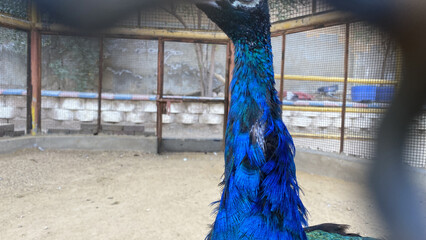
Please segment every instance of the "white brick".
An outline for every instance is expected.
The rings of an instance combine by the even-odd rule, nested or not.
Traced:
[[[113,107],[113,101],[111,100],[102,100],[101,105],[101,110],[104,111],[114,110]],[[96,108],[97,110],[97,106],[96,104]]]
[[[170,113],[184,113],[186,110],[186,108],[184,104],[182,103],[171,103],[170,109]]]
[[[82,122],[89,122],[93,121],[97,119],[97,112],[95,111],[82,110],[80,111],[76,111],[75,114],[75,119]]]
[[[283,116],[282,119],[285,125],[291,125],[291,118],[289,117]]]
[[[292,116],[292,111],[283,111],[282,114],[283,117],[288,117]]]
[[[174,115],[170,114],[169,115],[167,114],[163,114],[162,117],[162,122],[165,124],[173,123],[174,119]]]
[[[18,107],[22,108],[26,107],[27,103],[26,96],[8,96],[5,100],[6,107],[7,106],[12,107]]]
[[[73,112],[69,110],[59,109],[52,109],[51,112],[51,118],[55,120],[64,121],[68,121],[73,120]]]
[[[341,118],[342,114],[341,112],[323,112],[325,113],[321,113],[320,118]]]
[[[101,117],[102,117],[102,121],[109,123],[118,123],[122,121],[123,119],[121,112],[115,111],[103,111]]]
[[[320,116],[320,113],[318,112],[314,112],[302,111],[304,112],[300,112],[300,116],[307,117],[316,117]]]
[[[292,125],[294,126],[301,127],[305,127],[305,128],[310,126],[313,120],[311,118],[305,117],[295,117],[294,119],[293,117]]]
[[[365,112],[364,117],[375,119],[380,119],[384,117],[384,116],[383,114],[371,113],[366,113]]]
[[[69,98],[67,99],[63,99],[62,103],[62,107],[63,109],[72,110],[83,110],[84,108],[84,100],[75,98]]]
[[[320,128],[326,128],[332,125],[333,121],[332,119],[328,118],[318,118],[314,120],[314,126]]]
[[[177,115],[177,119],[180,123],[187,124],[191,124],[198,123],[199,117],[199,115],[195,114],[189,114],[183,113],[185,114],[181,114]]]
[[[365,129],[369,129],[373,126],[373,122],[372,119],[368,118],[356,118],[358,119],[353,119],[352,123],[352,127],[356,128]]]
[[[361,114],[359,113],[346,113],[346,118],[353,119],[362,117],[361,116]]]
[[[16,110],[16,117],[20,117],[24,119],[26,119],[27,115],[27,109],[25,108],[19,108],[17,109]]]
[[[135,109],[135,105],[130,101],[118,101],[120,102],[115,102],[115,104],[113,106],[113,110],[119,111],[122,112],[130,112],[134,110]]]
[[[15,114],[15,109],[12,107],[0,107],[0,118],[5,119],[10,119],[14,118]]]
[[[223,115],[213,114],[202,114],[199,118],[199,122],[202,124],[211,124],[213,125],[218,124],[222,124],[223,122]]]
[[[139,109],[143,112],[156,113],[157,111],[157,109],[156,102],[152,101],[141,101],[138,107],[138,109]]]
[[[85,105],[84,104],[84,109],[87,110],[97,111],[98,109],[98,100],[91,99],[87,99]],[[102,102],[102,106],[104,104],[103,100]],[[104,110],[108,110],[110,109],[106,109]]]
[[[209,107],[209,113],[214,114],[222,114],[223,116],[224,112],[224,104],[211,104]]]
[[[208,108],[201,103],[189,103],[187,108],[189,113],[204,113],[207,109],[205,108]]]
[[[59,103],[60,99],[59,98],[49,97],[42,97],[41,106],[42,108],[47,109],[52,109],[57,108],[59,107]]]
[[[136,123],[146,123],[150,116],[149,115],[151,114],[143,113],[138,112],[140,113],[130,113],[126,114],[126,120],[127,122]]]

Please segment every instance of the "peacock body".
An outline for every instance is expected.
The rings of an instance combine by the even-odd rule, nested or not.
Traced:
[[[213,0],[209,3],[197,6],[231,38],[235,47],[235,65],[232,82],[230,87],[231,95],[231,100],[225,140],[225,170],[223,182],[223,192],[217,207],[217,216],[210,232],[206,239],[211,240],[258,239],[302,240],[311,239],[363,239],[318,231],[312,231],[307,234],[303,227],[307,225],[306,210],[299,196],[299,188],[296,178],[296,170],[294,161],[295,149],[292,138],[282,120],[281,115],[281,106],[275,86],[270,30],[269,8],[267,0]]]

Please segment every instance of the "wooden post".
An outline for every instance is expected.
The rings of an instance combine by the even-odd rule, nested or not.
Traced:
[[[342,116],[341,126],[340,147],[340,152],[341,154],[344,150],[345,132],[345,122],[346,110],[347,92],[348,78],[349,58],[349,47],[350,27],[350,23],[346,24],[345,38],[344,69],[344,83],[343,96],[342,113],[341,118]]]
[[[281,103],[283,101],[284,93],[284,76],[285,70],[284,72],[285,63],[285,59],[286,41],[286,33],[283,33],[282,38],[282,48],[281,65],[281,71],[280,82],[280,86],[279,95]]]
[[[35,135],[41,132],[41,35],[39,31],[33,29],[31,32],[31,74],[32,96],[31,110],[32,120],[32,135]]]
[[[102,131],[101,119],[102,105],[102,98],[103,78],[103,52],[104,42],[104,38],[101,36],[99,39],[99,67],[98,77],[99,75],[98,82],[98,115],[96,132],[94,134],[96,135],[100,133],[100,131]]]
[[[32,128],[32,90],[31,63],[31,32],[27,32],[27,105],[26,128],[26,133],[28,134],[31,132]]]
[[[163,97],[164,75],[164,40],[160,38],[158,41],[158,55],[157,74],[158,72],[157,81],[157,121],[156,125],[157,133],[157,153],[161,153],[162,139],[162,123],[163,105],[163,101],[162,103]]]

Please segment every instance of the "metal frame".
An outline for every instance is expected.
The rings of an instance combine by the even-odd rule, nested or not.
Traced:
[[[165,103],[174,101],[185,102],[224,102],[224,114],[223,135],[225,133],[230,100],[229,86],[232,76],[234,65],[233,46],[230,40],[222,32],[176,30],[172,31],[161,29],[133,28],[111,28],[94,34],[82,33],[59,24],[48,24],[40,23],[36,8],[31,3],[30,21],[13,18],[4,14],[0,14],[0,25],[29,32],[28,63],[28,84],[28,97],[31,101],[31,107],[28,111],[28,128],[35,134],[39,133],[41,128],[41,35],[65,35],[94,37],[99,38],[100,44],[99,62],[98,105],[97,133],[101,132],[102,81],[103,63],[103,39],[108,38],[117,38],[151,40],[158,40],[158,60],[157,95],[156,99],[157,109],[157,120],[156,127],[158,147],[160,153],[163,138],[162,133],[162,115],[165,110]],[[344,83],[344,98],[343,102],[346,103],[347,83],[376,84],[386,84],[393,85],[397,82],[379,79],[356,79],[348,78],[349,30],[349,24],[357,20],[352,15],[335,11],[316,14],[316,0],[313,0],[313,14],[303,17],[272,24],[271,31],[273,36],[282,36],[281,73],[274,76],[281,84],[279,91],[280,101],[284,96],[284,80],[336,82]],[[226,56],[225,99],[201,98],[196,100],[178,96],[163,96],[164,76],[164,45],[166,41],[193,43],[214,44],[227,45]],[[327,78],[316,76],[305,76],[285,75],[285,62],[286,38],[288,34],[337,25],[346,24],[345,60],[344,58],[345,73],[344,77]],[[355,136],[345,136],[345,112],[361,112],[382,113],[384,109],[367,109],[347,108],[344,103],[341,107],[332,107],[322,108],[306,106],[283,106],[283,111],[303,111],[342,112],[342,122],[341,133],[338,137],[332,136],[293,133],[294,137],[324,138],[341,139],[340,153],[344,150],[344,139],[359,139]]]

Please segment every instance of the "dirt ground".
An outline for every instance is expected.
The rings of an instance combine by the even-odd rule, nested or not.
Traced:
[[[11,154],[0,156],[0,239],[10,240],[19,239],[65,239],[118,240],[141,239],[182,240],[203,239],[208,231],[208,226],[213,220],[211,202],[220,198],[220,189],[217,185],[223,172],[223,153],[211,154],[197,154],[191,153],[156,155],[133,152],[44,151],[36,150],[26,150]],[[360,184],[298,172],[299,182],[304,191],[303,200],[310,213],[310,224],[329,222],[344,223],[352,226],[351,231],[374,237],[383,237],[383,229],[375,216],[375,208]]]

